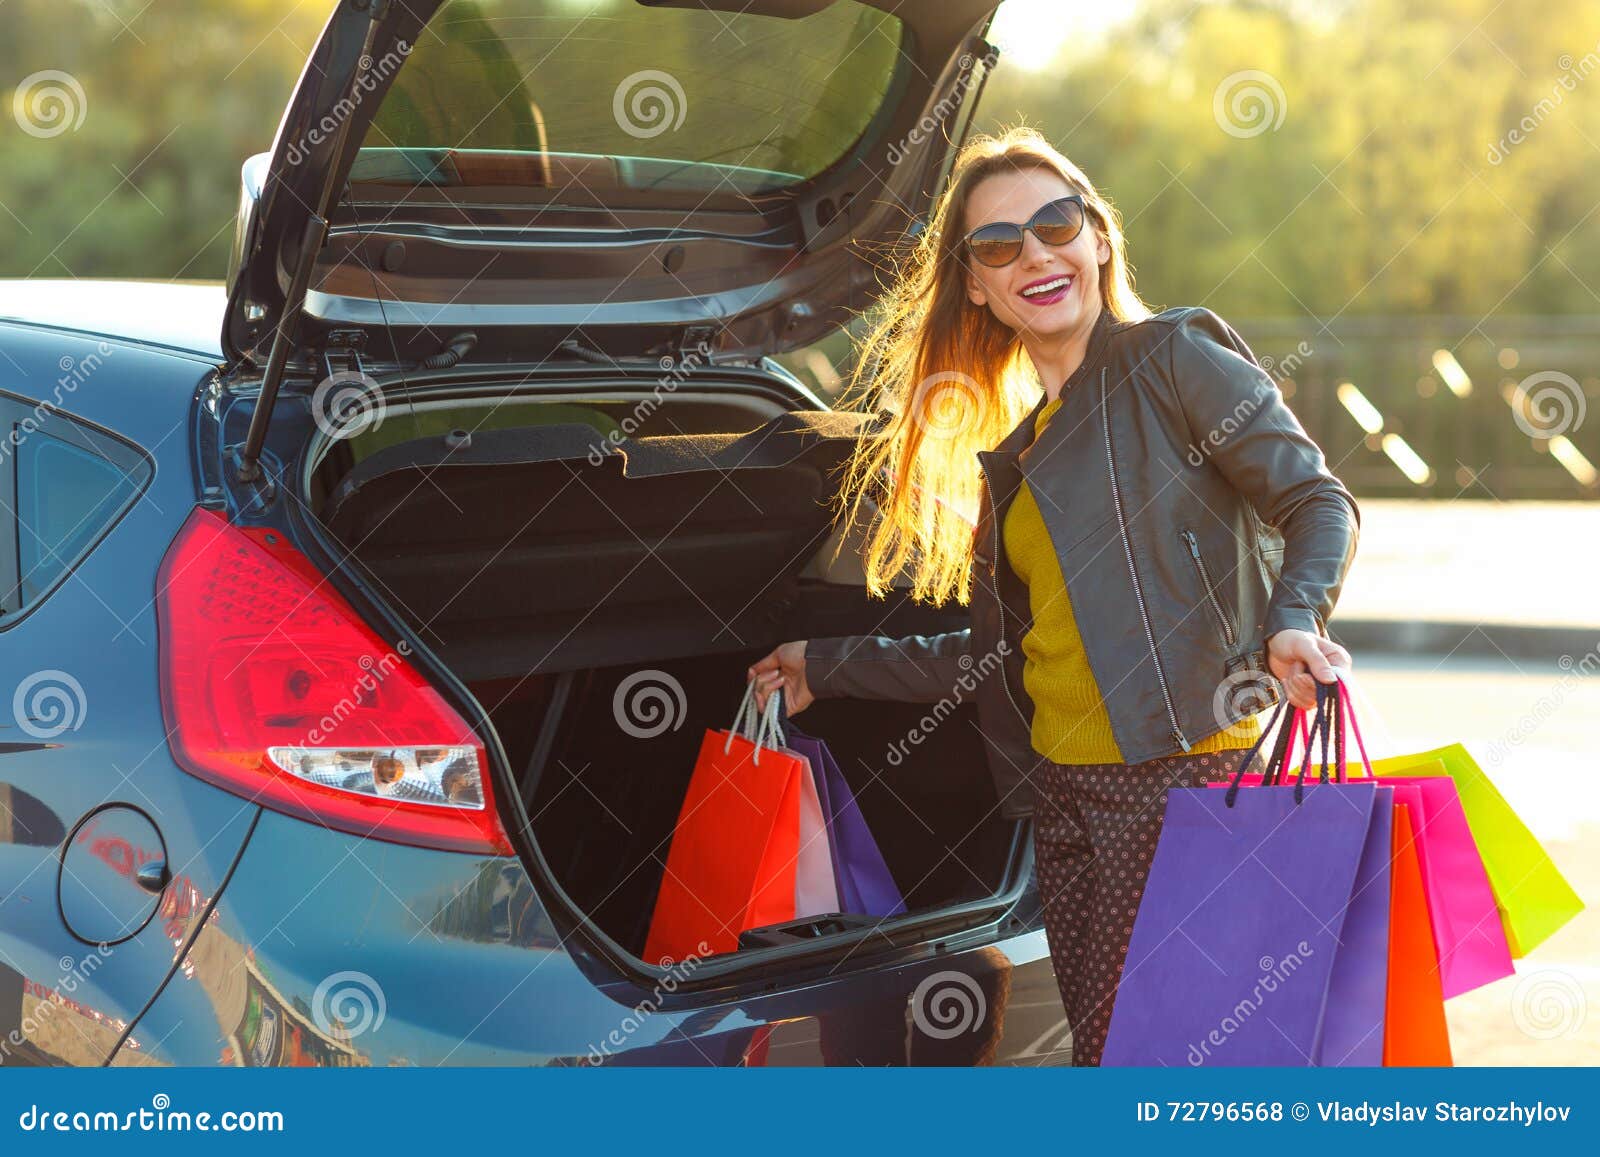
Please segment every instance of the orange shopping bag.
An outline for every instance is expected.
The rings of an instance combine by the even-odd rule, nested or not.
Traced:
[[[747,709],[754,715],[752,681],[730,730],[707,729],[675,828],[643,958],[656,964],[736,950],[740,931],[796,919],[797,868],[801,860],[802,804],[808,813],[818,810],[808,761],[770,741],[776,727],[751,727],[752,740],[740,731]],[[775,694],[768,709],[778,709]]]
[[[1383,1066],[1451,1066],[1452,1062],[1437,955],[1414,838],[1411,809],[1397,794],[1393,812],[1390,933],[1383,1055]]]

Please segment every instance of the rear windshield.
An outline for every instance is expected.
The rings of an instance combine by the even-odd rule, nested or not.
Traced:
[[[608,162],[622,183],[637,187],[726,189],[747,194],[776,189],[813,177],[837,161],[856,143],[883,102],[895,73],[903,30],[898,18],[850,0],[840,0],[801,19],[641,5],[637,0],[448,0],[418,38],[368,131],[353,177],[437,183],[517,183],[516,174],[584,172],[569,165],[539,165],[549,155],[639,159]],[[470,164],[442,164],[437,150],[491,150]]]

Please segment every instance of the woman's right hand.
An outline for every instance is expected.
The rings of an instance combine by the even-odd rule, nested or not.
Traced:
[[[747,670],[747,682],[754,681],[757,705],[764,712],[768,696],[775,687],[783,686],[785,713],[792,716],[805,709],[814,699],[806,681],[805,666],[806,639],[783,643]]]

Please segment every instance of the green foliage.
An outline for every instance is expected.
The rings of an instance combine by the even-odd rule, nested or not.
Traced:
[[[1600,224],[1593,175],[1600,166],[1600,8],[1590,0],[1544,0],[1530,20],[1528,6],[1479,0],[1146,0],[1135,17],[1090,43],[1066,43],[1055,65],[1028,71],[1004,60],[985,93],[978,128],[1025,120],[1040,127],[1092,175],[1123,209],[1142,290],[1154,304],[1204,302],[1231,316],[1600,313]],[[332,0],[7,0],[0,12],[0,274],[220,278],[225,268],[242,160],[269,147],[283,106]],[[619,149],[654,147],[612,130],[612,110],[587,97],[586,71],[649,68],[657,53],[685,60],[684,47],[596,40],[556,47],[527,83],[552,147],[610,131]],[[822,48],[774,74],[739,76],[749,104],[739,117],[695,103],[695,73],[683,75],[696,147],[726,144],[730,160],[785,107],[785,94],[805,92],[830,65]],[[83,123],[56,136],[29,135],[11,115],[14,88],[44,69],[69,73],[83,89]],[[794,118],[756,163],[811,172],[853,114],[832,95]],[[1255,135],[1224,132],[1215,113],[1218,85],[1239,73],[1264,73],[1282,90],[1282,122]],[[427,137],[429,87],[419,72],[381,124],[390,138]],[[714,15],[704,23],[704,75],[715,75]],[[525,68],[531,44],[512,43],[501,69]],[[852,31],[838,19],[827,35],[843,39]]]

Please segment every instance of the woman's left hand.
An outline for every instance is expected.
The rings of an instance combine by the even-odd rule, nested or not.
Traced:
[[[1296,629],[1286,629],[1273,634],[1267,641],[1268,664],[1272,673],[1283,685],[1290,703],[1300,709],[1310,711],[1316,707],[1316,694],[1313,679],[1328,684],[1336,678],[1332,667],[1353,668],[1353,661],[1348,651],[1330,640],[1314,633]]]

